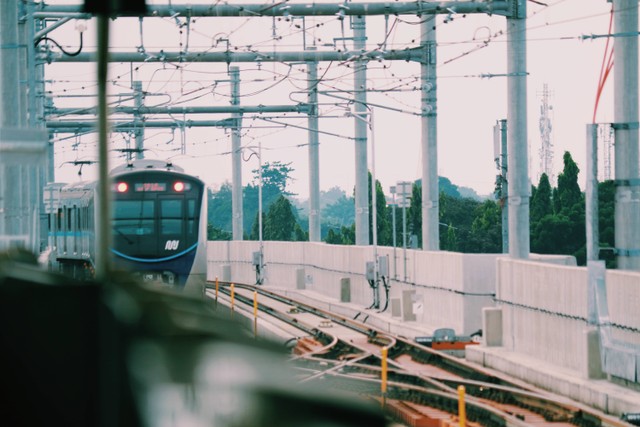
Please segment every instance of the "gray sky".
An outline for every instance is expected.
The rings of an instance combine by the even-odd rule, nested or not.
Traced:
[[[493,148],[493,127],[497,119],[506,118],[506,79],[502,77],[487,78],[480,75],[506,73],[505,17],[477,15],[453,15],[453,21],[444,24],[445,16],[437,16],[438,64],[438,172],[460,186],[471,187],[482,195],[493,192],[496,172]],[[585,168],[585,125],[591,122],[606,38],[581,40],[582,35],[607,33],[610,4],[605,0],[545,0],[549,7],[528,3],[528,98],[530,157],[530,178],[538,183],[540,136],[538,124],[543,84],[548,84],[553,112],[554,171],[561,172],[563,152],[570,151],[583,172]],[[178,50],[187,46],[189,51],[224,51],[227,38],[232,49],[300,51],[303,46],[302,19],[287,21],[268,18],[196,18],[187,31],[184,18],[178,19],[144,19],[142,42],[138,19],[119,19],[112,23],[111,50],[135,51],[141,45],[149,53]],[[380,89],[400,88],[404,91],[369,93],[368,102],[404,111],[400,112],[374,107],[375,174],[385,189],[399,181],[420,178],[420,119],[414,113],[420,110],[419,64],[387,61],[369,63],[368,86]],[[147,64],[114,64],[110,67],[111,93],[130,93],[131,80],[141,80],[148,94],[147,105],[229,105],[229,86],[226,64]],[[147,158],[171,159],[214,186],[231,179],[230,135],[222,129],[200,129],[146,132]],[[289,126],[246,117],[242,145],[256,147],[261,141],[263,162],[283,161],[295,169],[292,191],[305,198],[308,194],[308,139],[306,130],[307,120],[304,115],[289,114],[272,120]],[[321,93],[321,130],[330,134],[320,134],[320,183],[322,191],[338,185],[351,195],[355,181],[354,170],[353,119],[344,116],[349,107],[344,101]],[[305,64],[262,64],[241,64],[241,105],[305,103]],[[414,16],[393,17],[369,17],[367,22],[368,48],[374,48],[386,39],[388,48],[402,49],[419,44],[419,18]],[[47,78],[54,81],[47,87],[56,95],[71,95],[95,92],[95,66],[91,64],[54,64],[46,67]],[[56,180],[77,181],[78,168],[64,162],[96,159],[96,135],[62,136],[56,147],[57,161]],[[306,18],[305,42],[320,49],[351,48],[349,42],[340,39],[353,36],[346,19],[343,32],[339,19],[326,18]],[[346,64],[320,63],[318,74],[323,77],[320,91],[352,90],[354,69]],[[73,22],[49,35],[71,51],[79,44]],[[606,85],[596,121],[612,121],[612,75]],[[255,155],[243,164],[243,184],[248,183],[258,163]],[[89,21],[85,39],[85,51],[95,49],[95,24]],[[56,100],[56,106],[91,105],[92,100],[68,98]],[[82,180],[95,178],[95,167],[84,166]],[[114,135],[114,144],[121,148],[126,145],[122,135]],[[178,147],[184,139],[186,154],[181,154]],[[223,119],[228,115],[216,115],[207,119]],[[113,157],[111,167],[123,160]],[[169,2],[147,1],[151,5]],[[53,4],[78,2],[49,1]]]

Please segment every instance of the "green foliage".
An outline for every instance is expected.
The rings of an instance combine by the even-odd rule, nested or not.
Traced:
[[[585,264],[586,252],[585,214],[584,197],[578,185],[579,168],[568,152],[563,156],[564,169],[558,176],[558,186],[554,189],[544,173],[537,186],[532,186],[530,210],[531,251],[536,253],[573,255],[580,265]],[[441,249],[471,253],[502,253],[502,203],[491,200],[480,201],[461,197],[457,187],[446,178],[440,177],[441,190],[439,199],[440,245]],[[307,224],[301,226],[297,211],[286,197],[286,186],[291,170],[288,164],[274,163],[263,166],[263,239],[308,241]],[[338,189],[331,189],[332,201],[322,209],[322,231],[327,244],[355,245],[355,201]],[[226,182],[217,193],[209,194],[209,239],[227,240],[231,238],[231,186]],[[377,228],[378,245],[392,246],[394,231],[397,245],[402,246],[402,208],[396,208],[396,229],[392,229],[392,209],[387,207],[382,185],[376,180]],[[615,187],[612,180],[599,184],[599,209],[600,247],[614,248],[614,213]],[[410,206],[406,209],[407,243],[410,235],[416,235],[422,247],[422,192],[420,181],[416,181],[412,187]],[[251,184],[245,188],[245,223],[253,224],[250,238],[257,239],[257,186]],[[606,258],[607,267],[615,267],[614,257],[602,257],[611,252],[601,251],[601,258]],[[372,228],[371,194],[369,194],[370,211],[369,222]],[[370,227],[371,242],[374,235]]]
[[[295,217],[293,213],[291,204],[287,198],[281,195],[271,206],[267,214],[264,226],[265,240],[288,241],[294,240],[293,239],[296,222]]]
[[[227,182],[222,185],[218,192],[208,191],[208,224],[212,227],[222,230],[231,232],[232,228],[232,201],[231,184]]]
[[[532,191],[532,195],[530,211],[530,220],[532,224],[536,223],[546,216],[553,213],[552,198],[551,199],[552,191],[547,174],[543,173],[540,178],[538,187]]]
[[[615,195],[616,189],[614,180],[609,180],[598,184],[598,191],[599,236],[600,248],[600,259],[604,259],[608,268],[616,268],[617,264],[616,259],[611,248],[615,247]]]
[[[268,193],[281,194],[287,196],[295,195],[287,190],[288,181],[292,180],[291,174],[295,170],[290,167],[291,163],[292,162],[284,164],[278,161],[273,163],[267,162],[262,165],[262,175],[263,197],[265,189]],[[260,181],[260,171],[257,169],[252,170],[254,177],[254,185],[257,186]]]
[[[584,206],[583,196],[578,184],[578,179],[579,169],[577,165],[573,160],[569,152],[565,152],[563,157],[564,167],[563,172],[558,175],[558,205],[559,209],[555,209],[557,213],[561,213],[565,210],[571,210],[577,204],[581,204]]]
[[[386,198],[380,182],[376,180],[376,211],[377,245],[391,245],[392,236],[391,235],[391,229],[390,216],[387,215]],[[369,213],[369,238],[370,244],[373,244],[373,220],[372,197],[371,191],[368,195]],[[369,188],[371,188],[372,175],[369,172],[368,176]]]
[[[420,184],[417,181],[412,187],[412,192],[410,201],[410,205],[406,210],[407,223],[406,227],[407,233],[409,235],[416,235],[418,239],[418,247],[422,247],[422,189]],[[400,243],[402,240],[402,220],[400,220]],[[406,240],[408,241],[408,235]]]
[[[347,197],[343,194],[333,203],[327,205],[322,211],[321,217],[324,223],[328,225],[331,228],[339,228],[343,226],[353,224],[355,220],[355,202],[353,197]]]
[[[574,255],[579,265],[584,265],[586,261],[585,203],[583,195],[580,190],[578,183],[579,168],[569,153],[565,152],[563,157],[564,169],[558,176],[558,187],[551,190],[547,175],[543,174],[532,198],[530,215],[531,251],[535,253]]]
[[[452,197],[457,198],[461,198],[459,191],[457,186],[451,183],[449,179],[445,177],[439,176],[438,178],[439,192]]]
[[[502,253],[502,213],[500,204],[490,200],[486,200],[475,209],[475,216],[471,228],[471,232],[467,244],[467,251],[473,253]]]
[[[444,238],[441,239],[441,246],[442,250],[454,251],[458,251],[458,238],[456,232],[456,228],[449,224],[446,229],[446,231],[444,234]]]
[[[347,227],[343,226],[338,229],[332,228],[328,230],[325,242],[330,244],[353,245],[355,244],[355,224],[350,225],[352,226]]]
[[[220,241],[225,240],[227,241],[232,240],[232,233],[227,231],[222,230],[213,226],[212,224],[208,224],[207,229],[207,240],[216,241]]]

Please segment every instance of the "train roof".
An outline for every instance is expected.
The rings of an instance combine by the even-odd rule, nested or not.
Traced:
[[[111,170],[110,175],[115,176],[133,171],[150,170],[172,171],[181,173],[185,173],[183,168],[169,161],[165,161],[153,159],[139,159],[117,166]]]

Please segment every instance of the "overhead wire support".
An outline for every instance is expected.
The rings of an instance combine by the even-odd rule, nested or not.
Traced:
[[[310,104],[300,103],[295,105],[272,105],[268,106],[264,105],[248,106],[233,105],[229,106],[196,106],[174,107],[169,106],[151,107],[142,106],[138,107],[128,106],[116,106],[111,109],[112,114],[133,114],[138,113],[142,115],[147,114],[202,114],[237,113],[241,114],[248,113],[285,113],[290,112],[295,113],[308,114],[311,110]],[[56,108],[52,109],[50,114],[62,116],[63,115],[95,115],[96,111],[95,107],[69,107],[67,108]]]
[[[201,17],[255,17],[262,16],[267,17],[284,16],[350,16],[383,15],[395,14],[402,15],[449,14],[451,9],[461,14],[467,13],[504,14],[512,10],[511,1],[495,1],[479,3],[475,1],[452,1],[426,2],[420,1],[385,3],[373,3],[367,2],[349,3],[347,8],[343,2],[331,4],[306,3],[298,4],[288,4],[286,8],[271,4],[236,4],[220,3],[212,5],[149,5],[145,16],[154,17],[175,17],[180,16]],[[45,5],[33,15],[38,19],[54,17],[71,16],[81,19],[91,18],[89,14],[82,13],[81,5]]]
[[[420,47],[397,50],[382,51],[376,50],[367,52],[353,51],[314,51],[310,50],[295,52],[231,52],[227,51],[215,52],[193,52],[186,54],[179,52],[158,52],[154,53],[148,52],[111,52],[110,57],[110,62],[145,63],[155,63],[210,62],[233,63],[280,62],[314,62],[331,61],[342,62],[356,60],[399,60],[419,62],[422,60],[422,52]],[[53,53],[43,53],[38,55],[38,60],[53,62],[95,62],[95,52],[83,52],[71,57]]]

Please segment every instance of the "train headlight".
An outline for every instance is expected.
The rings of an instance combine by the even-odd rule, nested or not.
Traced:
[[[185,189],[185,185],[183,182],[179,181],[178,181],[174,183],[173,188],[176,192],[183,192]]]
[[[122,193],[127,192],[128,190],[128,184],[124,182],[121,182],[117,184],[116,188],[117,192]]]

